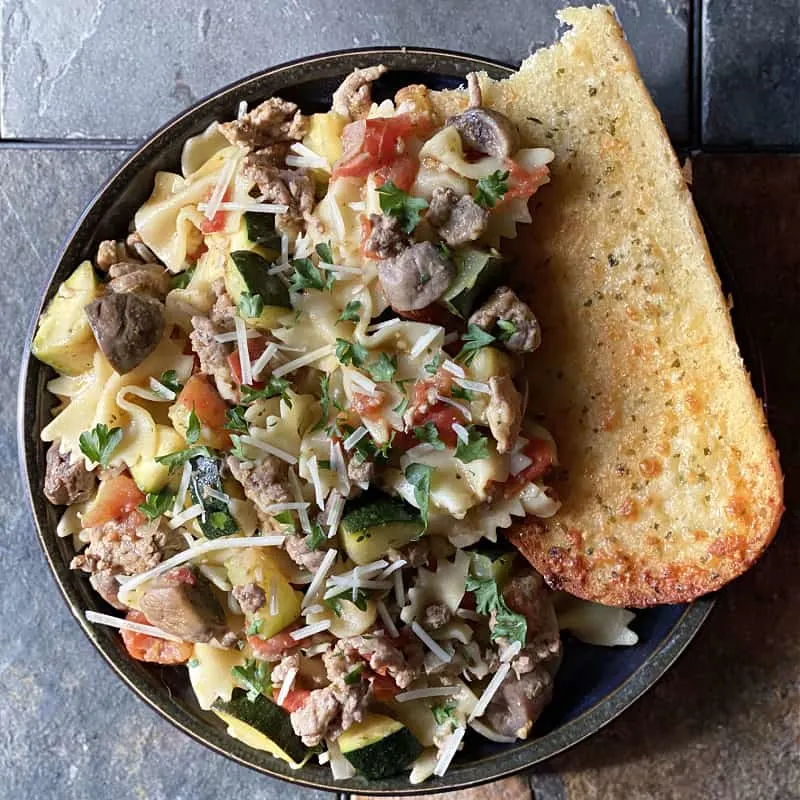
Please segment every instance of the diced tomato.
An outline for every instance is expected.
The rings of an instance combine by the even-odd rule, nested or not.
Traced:
[[[123,629],[121,635],[127,651],[132,658],[141,661],[166,665],[176,665],[185,663],[192,657],[194,648],[191,642],[174,642],[132,631]],[[130,610],[126,616],[128,620],[142,624],[149,624],[144,614],[136,610]]]
[[[267,341],[265,337],[256,337],[247,339],[248,351],[251,363],[255,361],[266,349]],[[238,346],[228,358],[228,361],[236,383],[241,386],[242,382],[241,367]],[[265,383],[261,381],[255,381],[251,384],[255,389],[260,389],[264,387]]]
[[[218,209],[211,219],[204,218],[200,229],[205,234],[220,232],[224,229],[227,221],[227,212]],[[205,198],[206,203],[209,201],[213,192],[213,187],[207,191]],[[226,190],[222,200],[226,202],[230,200],[230,190]]]
[[[532,459],[533,463],[520,473],[517,477],[521,478],[523,483],[533,482],[545,475],[552,465],[553,461],[553,456],[551,446],[549,442],[544,439],[533,437],[521,451],[527,456]]]
[[[448,447],[456,447],[458,439],[451,426],[455,423],[463,424],[464,420],[463,414],[457,409],[444,403],[439,402],[435,404],[417,418],[415,414],[414,427],[420,427],[429,422],[433,423],[437,430],[441,441]]]
[[[135,523],[144,521],[144,517],[137,509],[139,505],[145,501],[145,495],[141,492],[132,478],[126,474],[121,474],[101,481],[96,496],[82,517],[82,524],[85,528],[97,526],[116,520],[121,520],[132,515],[136,515]]]
[[[308,689],[294,688],[290,689],[281,706],[285,710],[290,713],[296,711],[304,705],[311,692]],[[277,702],[280,691],[277,687],[273,689],[273,699]]]
[[[376,178],[376,186],[380,187],[386,182],[391,181],[398,187],[404,191],[408,192],[414,183],[419,169],[419,159],[408,154],[404,154],[396,158],[391,165],[379,167],[375,174]]]
[[[372,688],[375,699],[379,702],[384,702],[390,700],[399,693],[400,689],[392,678],[388,676],[376,675],[372,680]]]
[[[178,402],[187,408],[193,409],[200,422],[210,428],[220,431],[224,430],[226,419],[227,404],[207,377],[198,374],[191,376],[178,397]]]
[[[529,199],[546,181],[549,175],[549,170],[546,165],[529,171],[524,169],[512,160],[506,161],[506,166],[510,173],[509,188],[503,197],[502,202],[515,198]]]
[[[251,646],[255,657],[264,660],[272,661],[280,659],[284,654],[298,646],[298,643],[290,636],[291,632],[297,629],[299,625],[295,623],[277,634],[267,639],[263,639],[257,636],[248,636],[248,642]]]
[[[369,419],[378,419],[382,416],[381,411],[386,399],[385,393],[377,390],[373,396],[358,392],[352,392],[351,408],[361,417],[365,417]]]
[[[401,114],[394,117],[358,120],[347,125],[342,134],[343,157],[334,165],[332,177],[364,177],[382,167],[389,167],[402,155],[400,142],[413,134],[420,124],[414,114]]]

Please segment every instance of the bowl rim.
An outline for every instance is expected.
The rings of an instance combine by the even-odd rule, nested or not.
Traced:
[[[170,119],[145,139],[111,173],[88,202],[60,246],[41,297],[29,321],[20,367],[17,400],[17,439],[19,464],[23,479],[24,491],[39,541],[59,592],[80,628],[111,669],[131,691],[167,721],[199,743],[237,763],[274,778],[312,789],[345,793],[351,791],[380,796],[415,795],[462,789],[509,777],[557,755],[600,730],[636,701],[662,677],[693,639],[714,606],[714,595],[703,597],[687,605],[666,636],[644,662],[620,684],[573,719],[550,732],[519,745],[513,751],[489,754],[442,777],[416,786],[409,784],[386,787],[360,779],[319,781],[296,774],[286,774],[242,756],[206,735],[193,717],[139,685],[128,672],[129,659],[121,658],[103,640],[103,635],[85,619],[80,599],[65,577],[69,572],[58,549],[58,538],[38,510],[34,497],[34,466],[26,420],[29,399],[38,391],[33,379],[37,366],[30,350],[37,322],[54,288],[55,278],[74,240],[97,208],[102,206],[108,189],[138,160],[161,147],[161,138],[176,126],[226,94],[235,91],[246,92],[250,84],[300,66],[326,64],[339,58],[404,57],[414,56],[450,60],[466,69],[485,68],[507,77],[516,68],[501,61],[447,49],[390,45],[336,50],[290,60],[253,73],[213,91]]]

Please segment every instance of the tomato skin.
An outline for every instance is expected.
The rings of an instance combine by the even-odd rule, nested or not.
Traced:
[[[311,692],[307,689],[293,687],[288,693],[280,707],[290,713],[296,711],[304,705]],[[279,688],[273,688],[273,699],[276,703],[280,692]]]
[[[502,198],[501,203],[514,198],[528,199],[546,182],[549,175],[549,170],[547,166],[539,167],[529,171],[524,169],[512,160],[506,161],[506,166],[510,174],[509,189]]]
[[[139,505],[145,502],[145,495],[141,492],[133,479],[125,473],[106,479],[100,482],[97,494],[82,518],[83,528],[92,527],[128,517],[133,524],[144,522],[144,516],[137,510]]]
[[[191,376],[182,390],[177,401],[187,408],[193,409],[200,422],[215,430],[223,430],[226,420],[227,404],[207,378],[199,374]]]
[[[436,427],[439,437],[445,446],[453,448],[458,444],[458,438],[452,428],[453,423],[464,423],[464,418],[459,410],[444,403],[438,402],[431,406],[425,411],[419,414],[415,413],[413,419],[412,427],[421,427],[430,421]],[[420,443],[412,430],[396,436],[392,446],[399,451],[407,450]],[[427,393],[427,386],[424,391]]]
[[[395,682],[391,677],[376,674],[372,681],[372,688],[375,699],[379,702],[384,702],[391,699],[401,691]]]
[[[543,439],[534,437],[524,446],[522,452],[531,459],[533,463],[520,473],[517,477],[521,477],[524,482],[534,482],[544,476],[553,464],[553,456],[551,446],[549,442]]]
[[[247,339],[248,351],[251,363],[255,361],[266,349],[267,341],[265,337],[256,337]],[[232,354],[228,356],[228,361],[236,383],[237,385],[241,386],[242,382],[241,365],[239,357],[239,350],[237,346]],[[262,381],[254,381],[251,385],[256,389],[262,389],[266,384]]]
[[[298,643],[289,635],[300,626],[296,623],[267,639],[263,639],[257,636],[248,636],[248,642],[252,648],[255,657],[266,661],[277,661],[289,651],[297,647]]]
[[[133,658],[140,661],[165,665],[176,665],[186,663],[193,655],[194,647],[192,643],[186,642],[174,642],[132,631],[123,629],[120,632],[128,654]],[[139,610],[130,610],[126,616],[128,620],[142,624],[150,624],[144,615]]]
[[[375,174],[377,187],[383,186],[386,182],[391,181],[398,187],[404,191],[409,192],[415,181],[419,167],[419,160],[413,156],[405,154],[398,157],[391,165],[379,167]]]
[[[352,393],[351,407],[361,418],[375,419],[381,417],[381,411],[386,399],[386,395],[380,391],[376,391],[375,395],[371,396],[363,393],[357,392]]]
[[[343,155],[333,168],[332,178],[343,177],[364,177],[382,167],[389,167],[402,155],[399,151],[400,142],[412,135],[417,125],[416,117],[412,114],[401,114],[394,117],[358,120],[347,125],[342,134]]]
[[[204,218],[201,224],[200,231],[205,234],[216,233],[224,230],[227,220],[227,211],[218,210],[211,219]],[[230,199],[230,190],[226,190],[221,202],[228,202]],[[209,189],[205,198],[206,204],[210,200],[213,189]]]

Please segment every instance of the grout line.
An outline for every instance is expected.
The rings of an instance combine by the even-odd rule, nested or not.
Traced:
[[[76,139],[42,138],[22,139],[6,138],[0,140],[0,149],[40,149],[63,150],[130,150],[134,149],[143,143],[145,139]]]

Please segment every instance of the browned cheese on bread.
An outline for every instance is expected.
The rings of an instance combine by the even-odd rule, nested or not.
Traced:
[[[558,43],[529,57],[515,75],[498,83],[481,75],[484,102],[511,117],[519,127],[524,146],[549,146],[555,153],[551,182],[532,199],[533,225],[523,226],[513,248],[519,257],[515,285],[542,322],[542,347],[526,362],[531,407],[556,437],[560,466],[554,482],[564,506],[551,520],[528,519],[512,528],[509,537],[553,587],[605,604],[636,606],[683,602],[718,588],[752,565],[772,539],[782,514],[782,478],[775,446],[737,347],[729,313],[698,217],[674,152],[617,21],[609,7],[565,9],[558,17],[572,27]],[[467,107],[466,92],[435,93],[432,100],[443,117]]]

